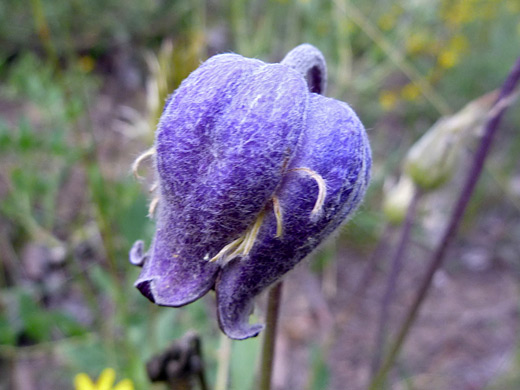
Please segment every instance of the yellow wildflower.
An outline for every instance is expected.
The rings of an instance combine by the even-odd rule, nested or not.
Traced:
[[[414,33],[407,39],[405,44],[407,52],[412,55],[427,51],[429,44],[430,39],[426,32],[418,32]]]
[[[356,25],[347,19],[345,19],[340,21],[339,26],[338,24],[339,33],[343,35],[348,35],[353,33],[356,31],[357,27]]]
[[[395,91],[385,90],[383,90],[379,95],[379,102],[382,108],[387,111],[393,109],[397,103],[398,99],[398,97]]]
[[[476,19],[476,7],[472,1],[464,0],[445,2],[441,16],[447,23],[453,26],[459,26],[463,24],[468,23]]]
[[[395,15],[388,13],[386,13],[379,18],[378,22],[378,26],[379,26],[381,30],[386,31],[391,30],[396,24],[397,19]]]
[[[452,37],[444,49],[440,53],[438,57],[438,65],[444,69],[448,69],[453,67],[459,63],[461,58],[464,53],[468,51],[469,44],[467,38],[461,34],[457,34]]]
[[[451,50],[458,51],[466,51],[468,48],[469,44],[467,39],[464,35],[458,34],[452,37],[449,43],[449,47]]]
[[[74,380],[75,390],[134,390],[133,382],[126,378],[113,387],[116,375],[115,371],[111,368],[107,368],[103,370],[98,379],[97,383],[94,383],[88,375],[84,373],[77,374]]]
[[[395,27],[401,14],[404,12],[401,6],[393,5],[390,9],[383,14],[378,20],[377,24],[381,30],[386,31],[390,30]]]
[[[413,101],[418,99],[421,94],[421,91],[419,87],[414,83],[409,83],[402,88],[401,93],[402,98],[409,101]]]
[[[446,69],[454,67],[459,61],[459,55],[457,51],[452,49],[448,49],[441,52],[438,58],[438,63],[441,67]]]

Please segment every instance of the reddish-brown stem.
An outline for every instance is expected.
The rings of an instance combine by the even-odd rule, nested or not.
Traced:
[[[491,111],[484,129],[484,133],[461,191],[448,224],[441,239],[440,243],[431,257],[427,271],[414,300],[401,326],[397,336],[377,373],[373,378],[369,388],[373,390],[381,389],[388,373],[395,361],[423,302],[436,272],[442,265],[447,249],[455,236],[465,211],[483,168],[485,160],[491,147],[493,139],[504,113],[509,105],[515,89],[520,80],[520,57],[518,57],[511,71],[503,85],[496,103]]]
[[[421,195],[420,191],[416,189],[410,204],[408,208],[397,249],[392,260],[391,270],[381,303],[374,351],[371,370],[373,376],[379,368],[387,337],[387,327],[390,307],[394,298],[396,288],[399,275],[403,266],[404,260],[416,214],[417,208]]]

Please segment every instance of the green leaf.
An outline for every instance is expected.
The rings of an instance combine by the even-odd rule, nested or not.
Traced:
[[[34,298],[25,292],[21,292],[19,296],[19,311],[20,317],[23,323],[23,327],[24,331],[28,337],[35,342],[50,341],[53,324],[51,316],[39,306]]]
[[[13,328],[10,322],[9,322],[5,313],[0,313],[0,345],[15,345],[16,341],[16,332]]]
[[[87,333],[87,329],[76,320],[67,313],[59,311],[50,312],[49,316],[53,323],[60,331],[64,337],[82,336]]]

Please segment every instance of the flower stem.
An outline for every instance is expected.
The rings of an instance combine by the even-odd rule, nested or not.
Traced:
[[[390,306],[394,298],[396,288],[399,275],[403,266],[406,249],[410,240],[411,232],[415,218],[419,201],[421,197],[421,191],[416,188],[411,202],[408,208],[401,234],[399,244],[393,258],[391,266],[391,272],[388,278],[386,287],[381,304],[379,315],[378,326],[374,351],[371,369],[372,377],[377,372],[379,368],[387,337],[387,326],[389,318],[389,314]]]
[[[228,387],[231,356],[231,351],[232,343],[231,339],[224,334],[221,335],[220,347],[218,353],[219,354],[215,390],[226,390]]]
[[[516,61],[510,73],[502,87],[498,99],[489,115],[480,144],[476,152],[468,175],[465,181],[450,220],[445,230],[439,245],[433,253],[425,276],[413,302],[402,324],[398,334],[383,362],[378,372],[373,378],[369,388],[373,390],[380,390],[389,371],[393,365],[416,318],[422,303],[426,296],[434,276],[443,263],[446,251],[455,236],[467,206],[483,168],[485,160],[489,152],[494,137],[504,113],[513,100],[514,91],[520,79],[520,56]]]
[[[266,326],[263,343],[262,352],[259,390],[271,390],[271,380],[273,368],[275,344],[279,311],[281,302],[282,290],[282,282],[279,282],[270,289],[268,296]]]

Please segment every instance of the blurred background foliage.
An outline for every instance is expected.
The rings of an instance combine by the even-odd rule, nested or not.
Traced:
[[[149,388],[143,363],[190,328],[204,335],[203,345],[210,381],[215,377],[219,337],[210,296],[179,311],[152,306],[131,286],[139,272],[128,265],[127,252],[137,238],[151,239],[154,224],[146,216],[148,197],[145,184],[130,176],[131,161],[143,150],[152,145],[154,128],[166,98],[203,59],[218,52],[231,51],[269,61],[279,61],[292,47],[307,41],[324,52],[329,66],[329,95],[350,103],[368,128],[374,154],[373,182],[363,208],[342,232],[338,246],[350,246],[363,258],[374,249],[387,223],[381,207],[385,180],[398,175],[404,155],[414,141],[440,117],[454,113],[471,100],[499,87],[520,49],[520,2],[514,0],[404,0],[400,1],[234,0],[229,1],[101,0],[3,0],[0,9],[0,389],[11,389],[19,370],[32,371],[38,389],[70,388],[75,374],[83,371],[95,378],[104,367],[115,367],[119,378],[130,378],[138,389]],[[469,234],[486,214],[493,211],[501,216],[510,230],[506,238],[513,242],[519,237],[520,185],[518,154],[520,149],[519,110],[510,110],[497,152],[493,155],[467,218],[465,232]],[[250,389],[254,374],[250,373],[258,352],[258,339],[235,344],[231,372],[234,389]],[[310,388],[325,389],[329,376],[323,349],[313,345]],[[313,269],[319,275],[334,263],[337,249],[328,247],[321,254]],[[501,379],[520,386],[518,377]],[[47,365],[32,360],[44,354]],[[149,165],[140,169],[151,177]],[[427,247],[433,240],[422,237]]]

